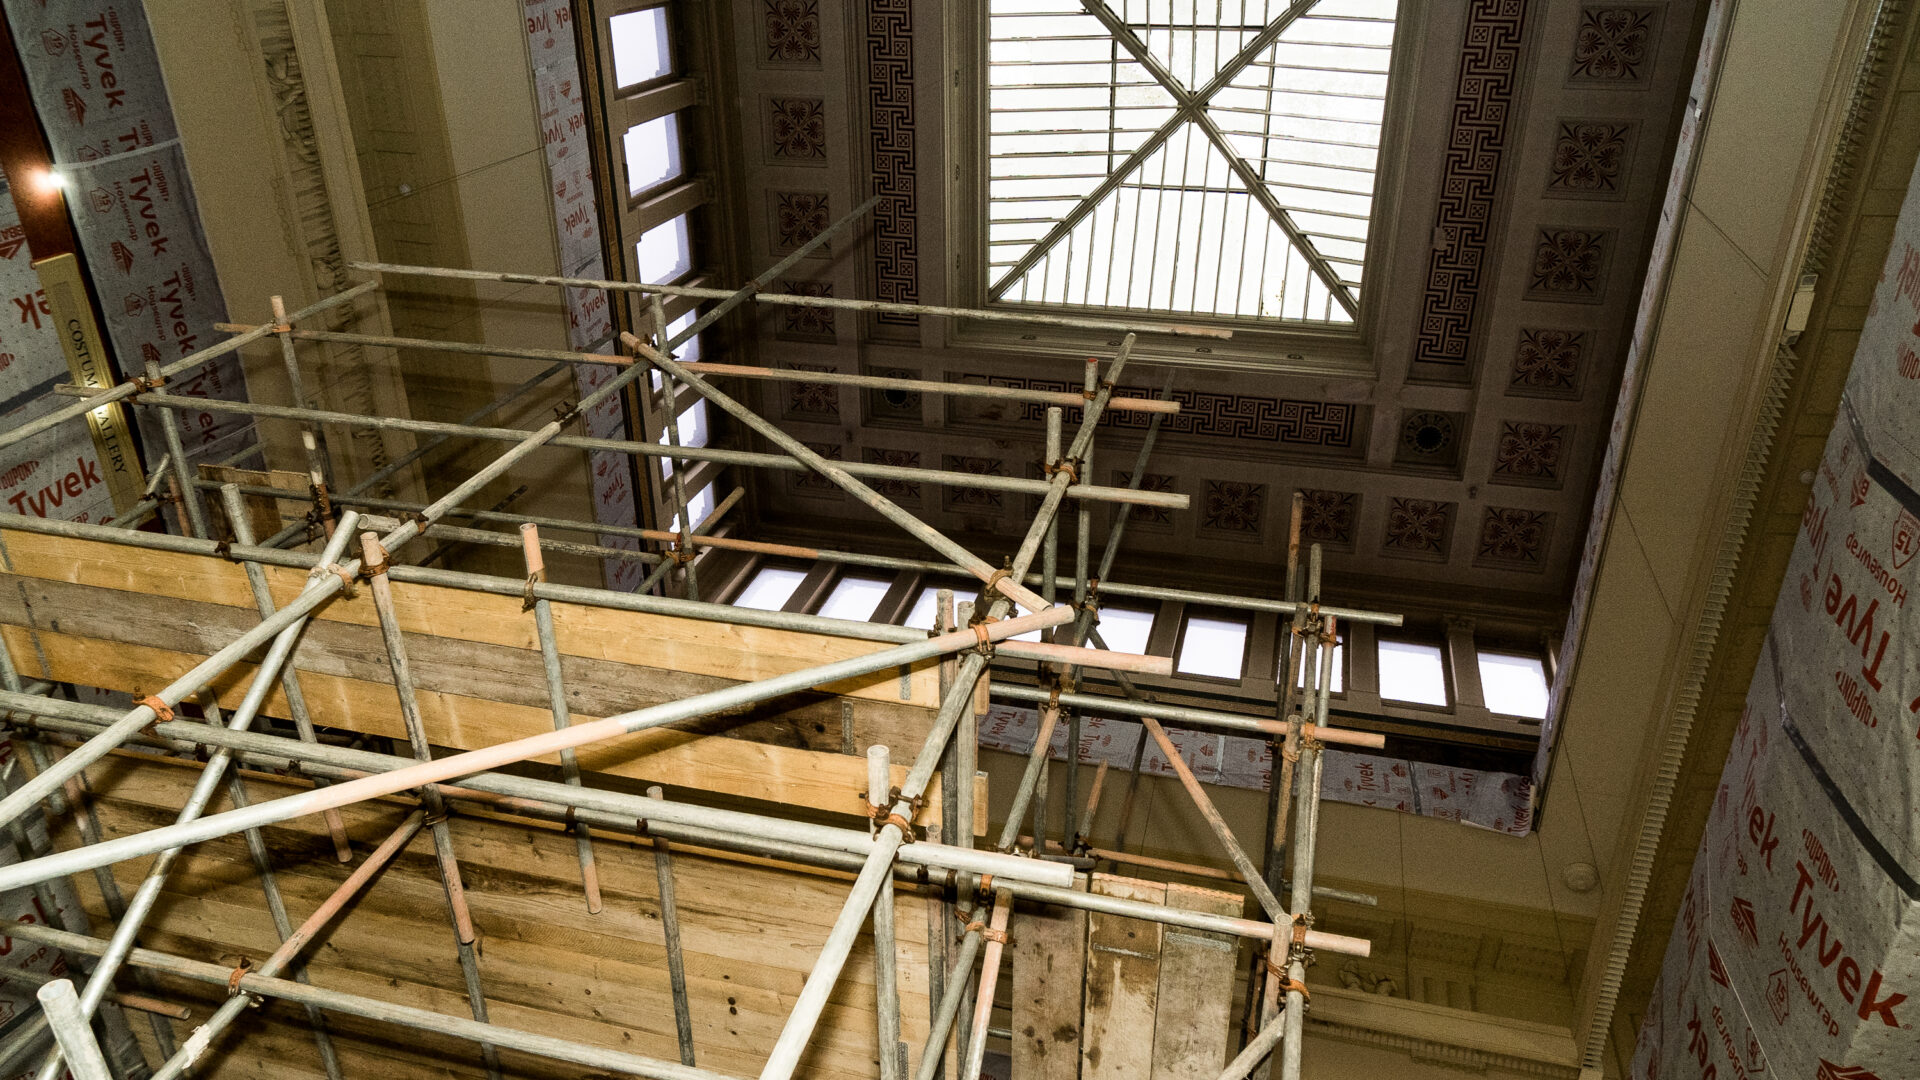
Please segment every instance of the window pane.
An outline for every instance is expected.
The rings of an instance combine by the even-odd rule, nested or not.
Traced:
[[[1477,656],[1485,703],[1490,711],[1505,715],[1542,719],[1546,717],[1549,690],[1543,661],[1537,657],[1482,652]]]
[[[709,437],[707,401],[702,397],[680,413],[676,425],[680,445],[686,447],[705,447]],[[674,459],[662,457],[661,462],[664,476],[670,477],[674,470]],[[660,445],[671,445],[667,434],[664,430],[658,441]]]
[[[777,611],[783,607],[806,576],[804,571],[782,567],[764,567],[757,572],[733,602],[733,606],[762,610]]]
[[[1245,645],[1248,626],[1245,621],[1195,617],[1190,617],[1175,665],[1177,673],[1232,679],[1239,679],[1243,672]]]
[[[636,245],[635,271],[639,281],[648,284],[670,283],[687,273],[692,268],[688,218],[686,213],[653,228],[643,235]]]
[[[675,348],[675,358],[683,362],[694,362],[700,359],[700,349],[701,335],[697,334]],[[693,325],[699,315],[695,309],[690,309],[679,317],[669,322],[668,334],[669,340]]]
[[[869,621],[892,584],[889,580],[848,576],[841,579],[831,591],[817,613],[824,617],[857,621]]]
[[[636,195],[682,175],[683,170],[677,113],[671,113],[629,128],[623,136],[624,155],[630,195]]]
[[[971,586],[965,582],[952,582],[927,585],[922,588],[902,625],[925,630],[933,630],[938,590],[943,588],[952,590],[955,594],[956,611],[960,603],[970,601],[977,590],[977,585]]]
[[[1103,607],[1099,613],[1097,628],[1107,646],[1115,652],[1145,653],[1155,616],[1154,610],[1111,607]]]
[[[674,352],[674,357],[683,362],[695,362],[700,359],[701,335],[697,334],[676,346]],[[693,325],[698,316],[697,310],[690,309],[679,317],[669,322],[667,335],[669,340]],[[656,369],[649,372],[649,377],[652,388],[657,391],[664,385],[661,373]]]
[[[937,608],[937,586],[929,586],[922,589],[915,601],[904,622],[905,626],[929,631],[933,629]]]
[[[617,84],[623,88],[671,74],[673,64],[667,24],[667,11],[665,5],[617,15],[609,20]]]
[[[1397,701],[1444,706],[1447,702],[1442,651],[1438,646],[1410,642],[1381,639],[1378,643],[1380,693],[1383,698]]]
[[[1337,637],[1332,652],[1332,670],[1329,688],[1331,693],[1343,693],[1344,643],[1342,638]],[[1306,683],[1308,662],[1316,657],[1302,660],[1302,669],[1296,681],[1296,686],[1304,690]],[[1286,663],[1284,655],[1280,662]]]
[[[715,504],[712,484],[709,484],[688,495],[689,513],[693,527],[698,527],[713,510]],[[674,517],[674,531],[679,531],[680,525],[679,514]]]

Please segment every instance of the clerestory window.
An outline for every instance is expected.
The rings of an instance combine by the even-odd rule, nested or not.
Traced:
[[[1084,0],[989,0],[988,289],[991,300],[1182,314],[1352,324],[1359,311],[1386,100],[1397,0]]]

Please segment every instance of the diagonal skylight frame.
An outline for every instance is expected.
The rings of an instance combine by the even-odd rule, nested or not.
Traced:
[[[1358,316],[1394,26],[1392,0],[1299,0],[1259,3],[1193,0],[992,0],[989,69],[988,260],[992,299],[1348,324]],[[1203,283],[1200,259],[1229,259],[1216,289]]]

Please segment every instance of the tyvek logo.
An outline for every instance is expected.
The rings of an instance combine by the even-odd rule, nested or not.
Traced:
[[[134,260],[132,252],[121,242],[116,240],[110,245],[112,260],[123,274],[129,273]]]
[[[86,105],[84,100],[70,88],[63,88],[62,95],[65,110],[76,125],[83,124],[86,113]]]
[[[52,29],[43,30],[42,37],[43,50],[50,56],[57,56],[63,53],[67,44],[66,38]]]
[[[1816,1074],[1816,1080],[1881,1080],[1876,1074],[1860,1066],[1840,1066],[1822,1058]]]
[[[1730,988],[1730,977],[1725,965],[1713,942],[1709,939],[1708,946],[1708,958],[1709,974],[1713,981],[1723,987]]]
[[[1758,937],[1756,914],[1753,906],[1747,899],[1735,897],[1731,903],[1730,918],[1740,935],[1750,947],[1757,947]]]
[[[1892,567],[1896,570],[1903,569],[1920,549],[1920,519],[1916,519],[1912,513],[1903,509],[1895,522],[1892,543]]]
[[[1790,984],[1787,969],[1783,968],[1769,974],[1765,998],[1770,1014],[1777,1025],[1784,1025],[1790,1015]]]

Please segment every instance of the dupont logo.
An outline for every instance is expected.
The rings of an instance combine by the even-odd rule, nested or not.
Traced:
[[[1805,852],[1818,880],[1836,894],[1841,890],[1837,872],[1821,841],[1809,830],[1803,829],[1803,843]]]
[[[11,488],[17,486],[33,475],[39,464],[38,460],[29,460],[17,464],[0,474],[0,488]]]
[[[89,203],[96,212],[105,212],[111,209],[115,203],[114,195],[103,187],[93,187],[89,193]]]
[[[67,43],[66,38],[52,29],[47,29],[42,32],[41,38],[44,51],[51,56],[58,56],[64,53]]]
[[[1843,1066],[1821,1059],[1816,1075],[1816,1080],[1880,1080],[1878,1075],[1863,1067],[1857,1066]]]
[[[1916,519],[1912,513],[1903,509],[1894,524],[1892,544],[1892,567],[1896,570],[1902,569],[1914,558],[1916,551],[1920,551],[1920,519]]]
[[[1710,976],[1714,982],[1723,987],[1731,989],[1730,977],[1724,962],[1713,942],[1708,940],[1708,964]]]
[[[130,273],[134,260],[132,252],[121,242],[116,240],[111,243],[110,247],[113,261],[123,274]]]
[[[1768,1009],[1776,1025],[1785,1025],[1790,1015],[1791,986],[1787,969],[1783,968],[1769,974],[1765,999]]]
[[[1747,899],[1736,897],[1731,904],[1730,917],[1740,936],[1751,947],[1758,947],[1758,932],[1756,914],[1753,906]]]
[[[62,95],[65,110],[76,125],[83,124],[87,108],[84,100],[70,88],[63,88]]]

